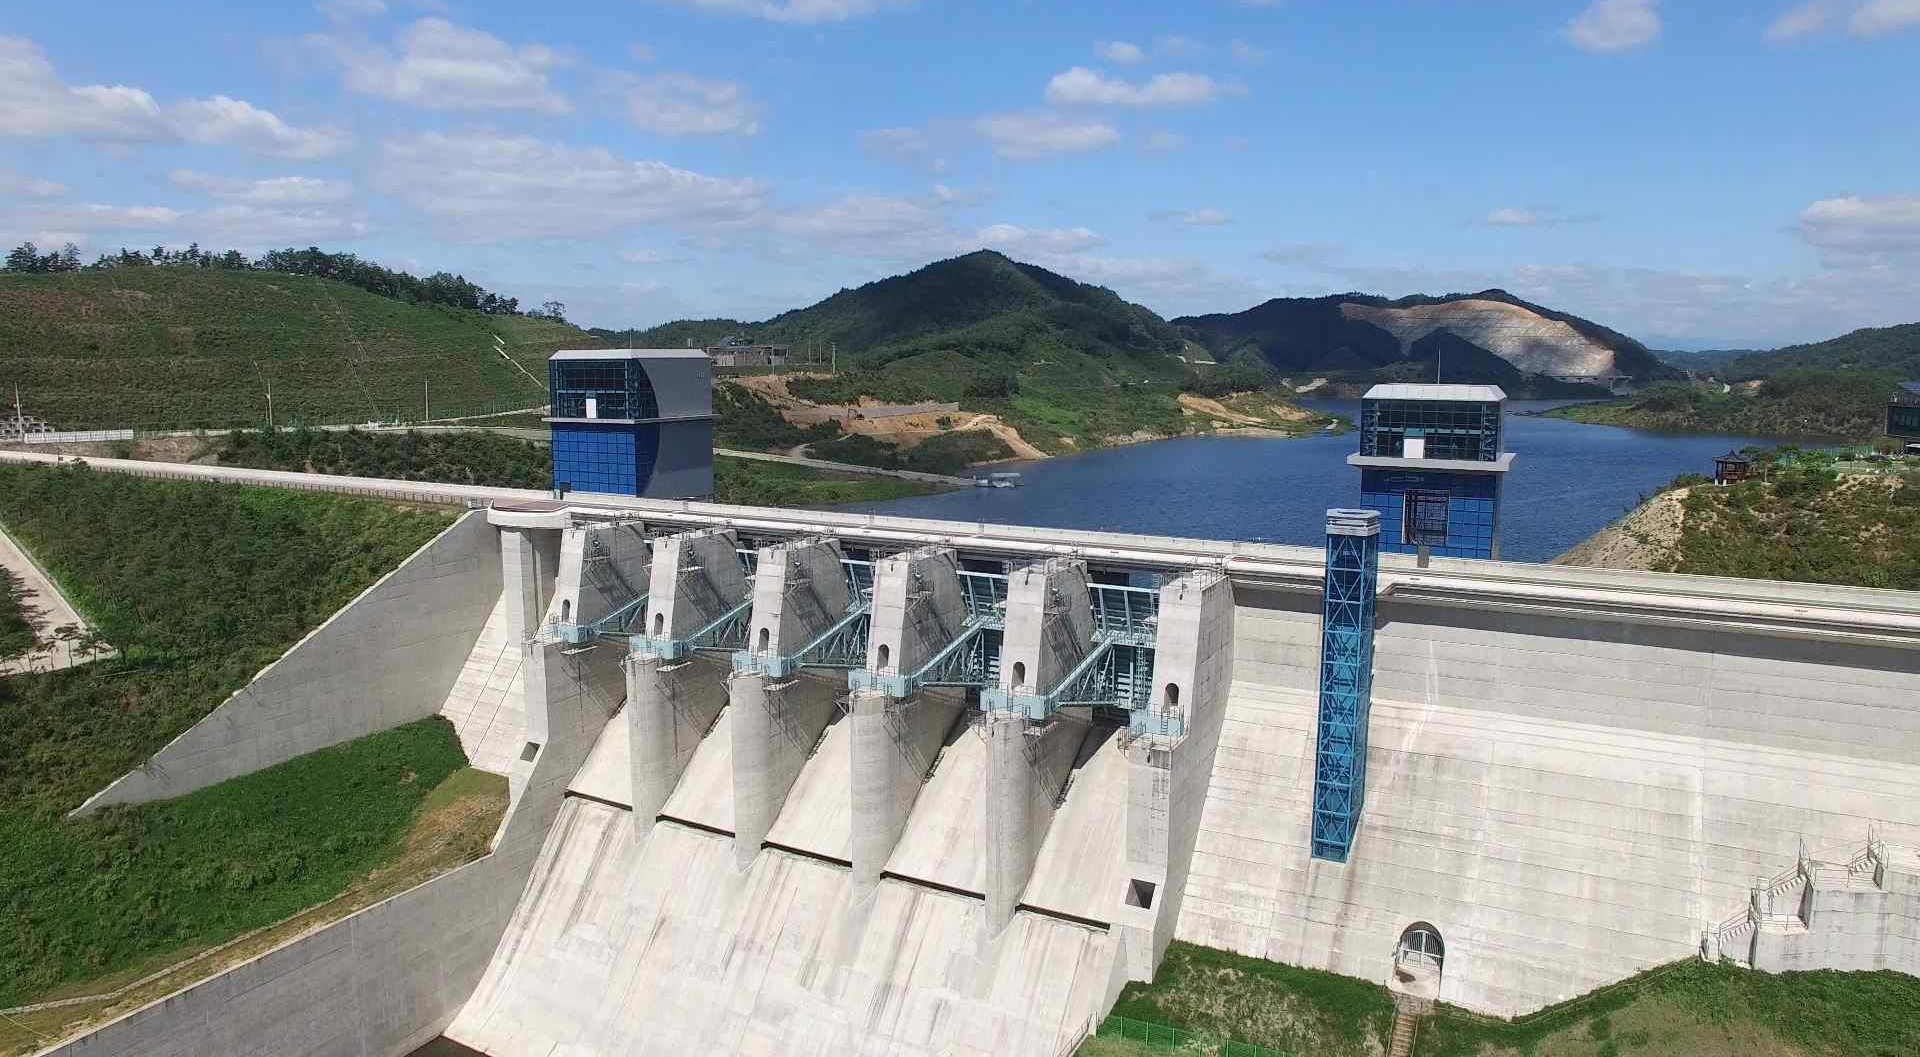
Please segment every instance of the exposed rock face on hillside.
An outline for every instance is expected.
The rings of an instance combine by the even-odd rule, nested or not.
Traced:
[[[1612,349],[1580,333],[1565,322],[1542,317],[1519,306],[1491,300],[1467,299],[1447,303],[1394,307],[1347,302],[1339,306],[1344,317],[1374,324],[1392,334],[1399,342],[1404,357],[1419,340],[1442,328],[1504,359],[1523,372],[1559,378],[1603,378],[1631,373],[1619,367]]]

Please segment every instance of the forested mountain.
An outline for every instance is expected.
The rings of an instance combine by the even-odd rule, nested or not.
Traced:
[[[639,347],[675,347],[710,344],[730,335],[761,341],[820,344],[832,343],[874,365],[938,348],[985,355],[1018,354],[1030,342],[1049,341],[1096,356],[1177,355],[1184,345],[1180,334],[1152,311],[1125,301],[1106,288],[1081,283],[1035,266],[1016,262],[995,251],[982,250],[838,293],[809,307],[788,311],[758,324],[728,319],[674,321],[647,329],[593,332],[611,342]]]
[[[1905,379],[1920,378],[1920,322],[1883,328],[1863,328],[1829,340],[1740,355],[1725,365],[1724,374],[1731,379],[1767,378],[1795,369],[1844,369],[1888,372]]]
[[[1277,298],[1239,313],[1182,317],[1172,320],[1222,361],[1254,354],[1283,373],[1326,373],[1354,380],[1396,380],[1404,376],[1431,379],[1437,357],[1445,382],[1496,382],[1516,392],[1549,393],[1589,379],[1619,377],[1640,381],[1675,373],[1638,341],[1596,323],[1524,301],[1495,288],[1473,294],[1404,297],[1395,301],[1360,293],[1301,299]]]

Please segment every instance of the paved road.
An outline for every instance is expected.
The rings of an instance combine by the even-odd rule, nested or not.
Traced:
[[[830,471],[882,476],[939,484],[973,487],[973,478],[864,466],[789,455],[715,448],[715,454],[751,460],[791,464]]]

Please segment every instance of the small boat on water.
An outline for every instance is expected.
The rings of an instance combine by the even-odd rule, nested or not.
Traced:
[[[1011,488],[1021,486],[1023,482],[1021,473],[1015,472],[995,472],[983,477],[977,476],[973,479],[974,487]]]

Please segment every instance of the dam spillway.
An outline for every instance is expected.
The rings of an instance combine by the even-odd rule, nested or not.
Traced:
[[[391,487],[487,502],[284,658],[372,622],[434,620],[434,635],[386,636],[378,668],[430,647],[439,691],[423,704],[414,678],[391,693],[453,720],[476,763],[506,772],[515,800],[488,856],[59,1047],[71,1054],[206,1052],[211,1038],[289,1053],[402,1053],[440,1033],[487,1053],[1056,1053],[1105,1010],[1125,980],[1147,978],[1171,938],[1386,982],[1409,926],[1428,925],[1446,940],[1433,996],[1496,1016],[1520,1014],[1701,951],[1764,968],[1920,968],[1920,600],[1906,593],[1461,561],[1380,558],[1364,802],[1345,864],[1311,855],[1324,555],[1298,548],[609,499],[551,502],[528,494],[344,481],[339,490]],[[257,738],[264,767],[274,725],[307,708],[316,739],[410,718],[371,685],[362,701],[329,682],[279,695]],[[1150,661],[1120,658],[1093,600],[1120,584],[1156,583]],[[230,744],[249,744],[251,713],[230,702],[204,724]],[[1004,583],[998,627],[967,607],[966,583]],[[189,779],[168,748],[141,773],[164,796]],[[863,605],[867,632],[858,658],[838,630]]]

